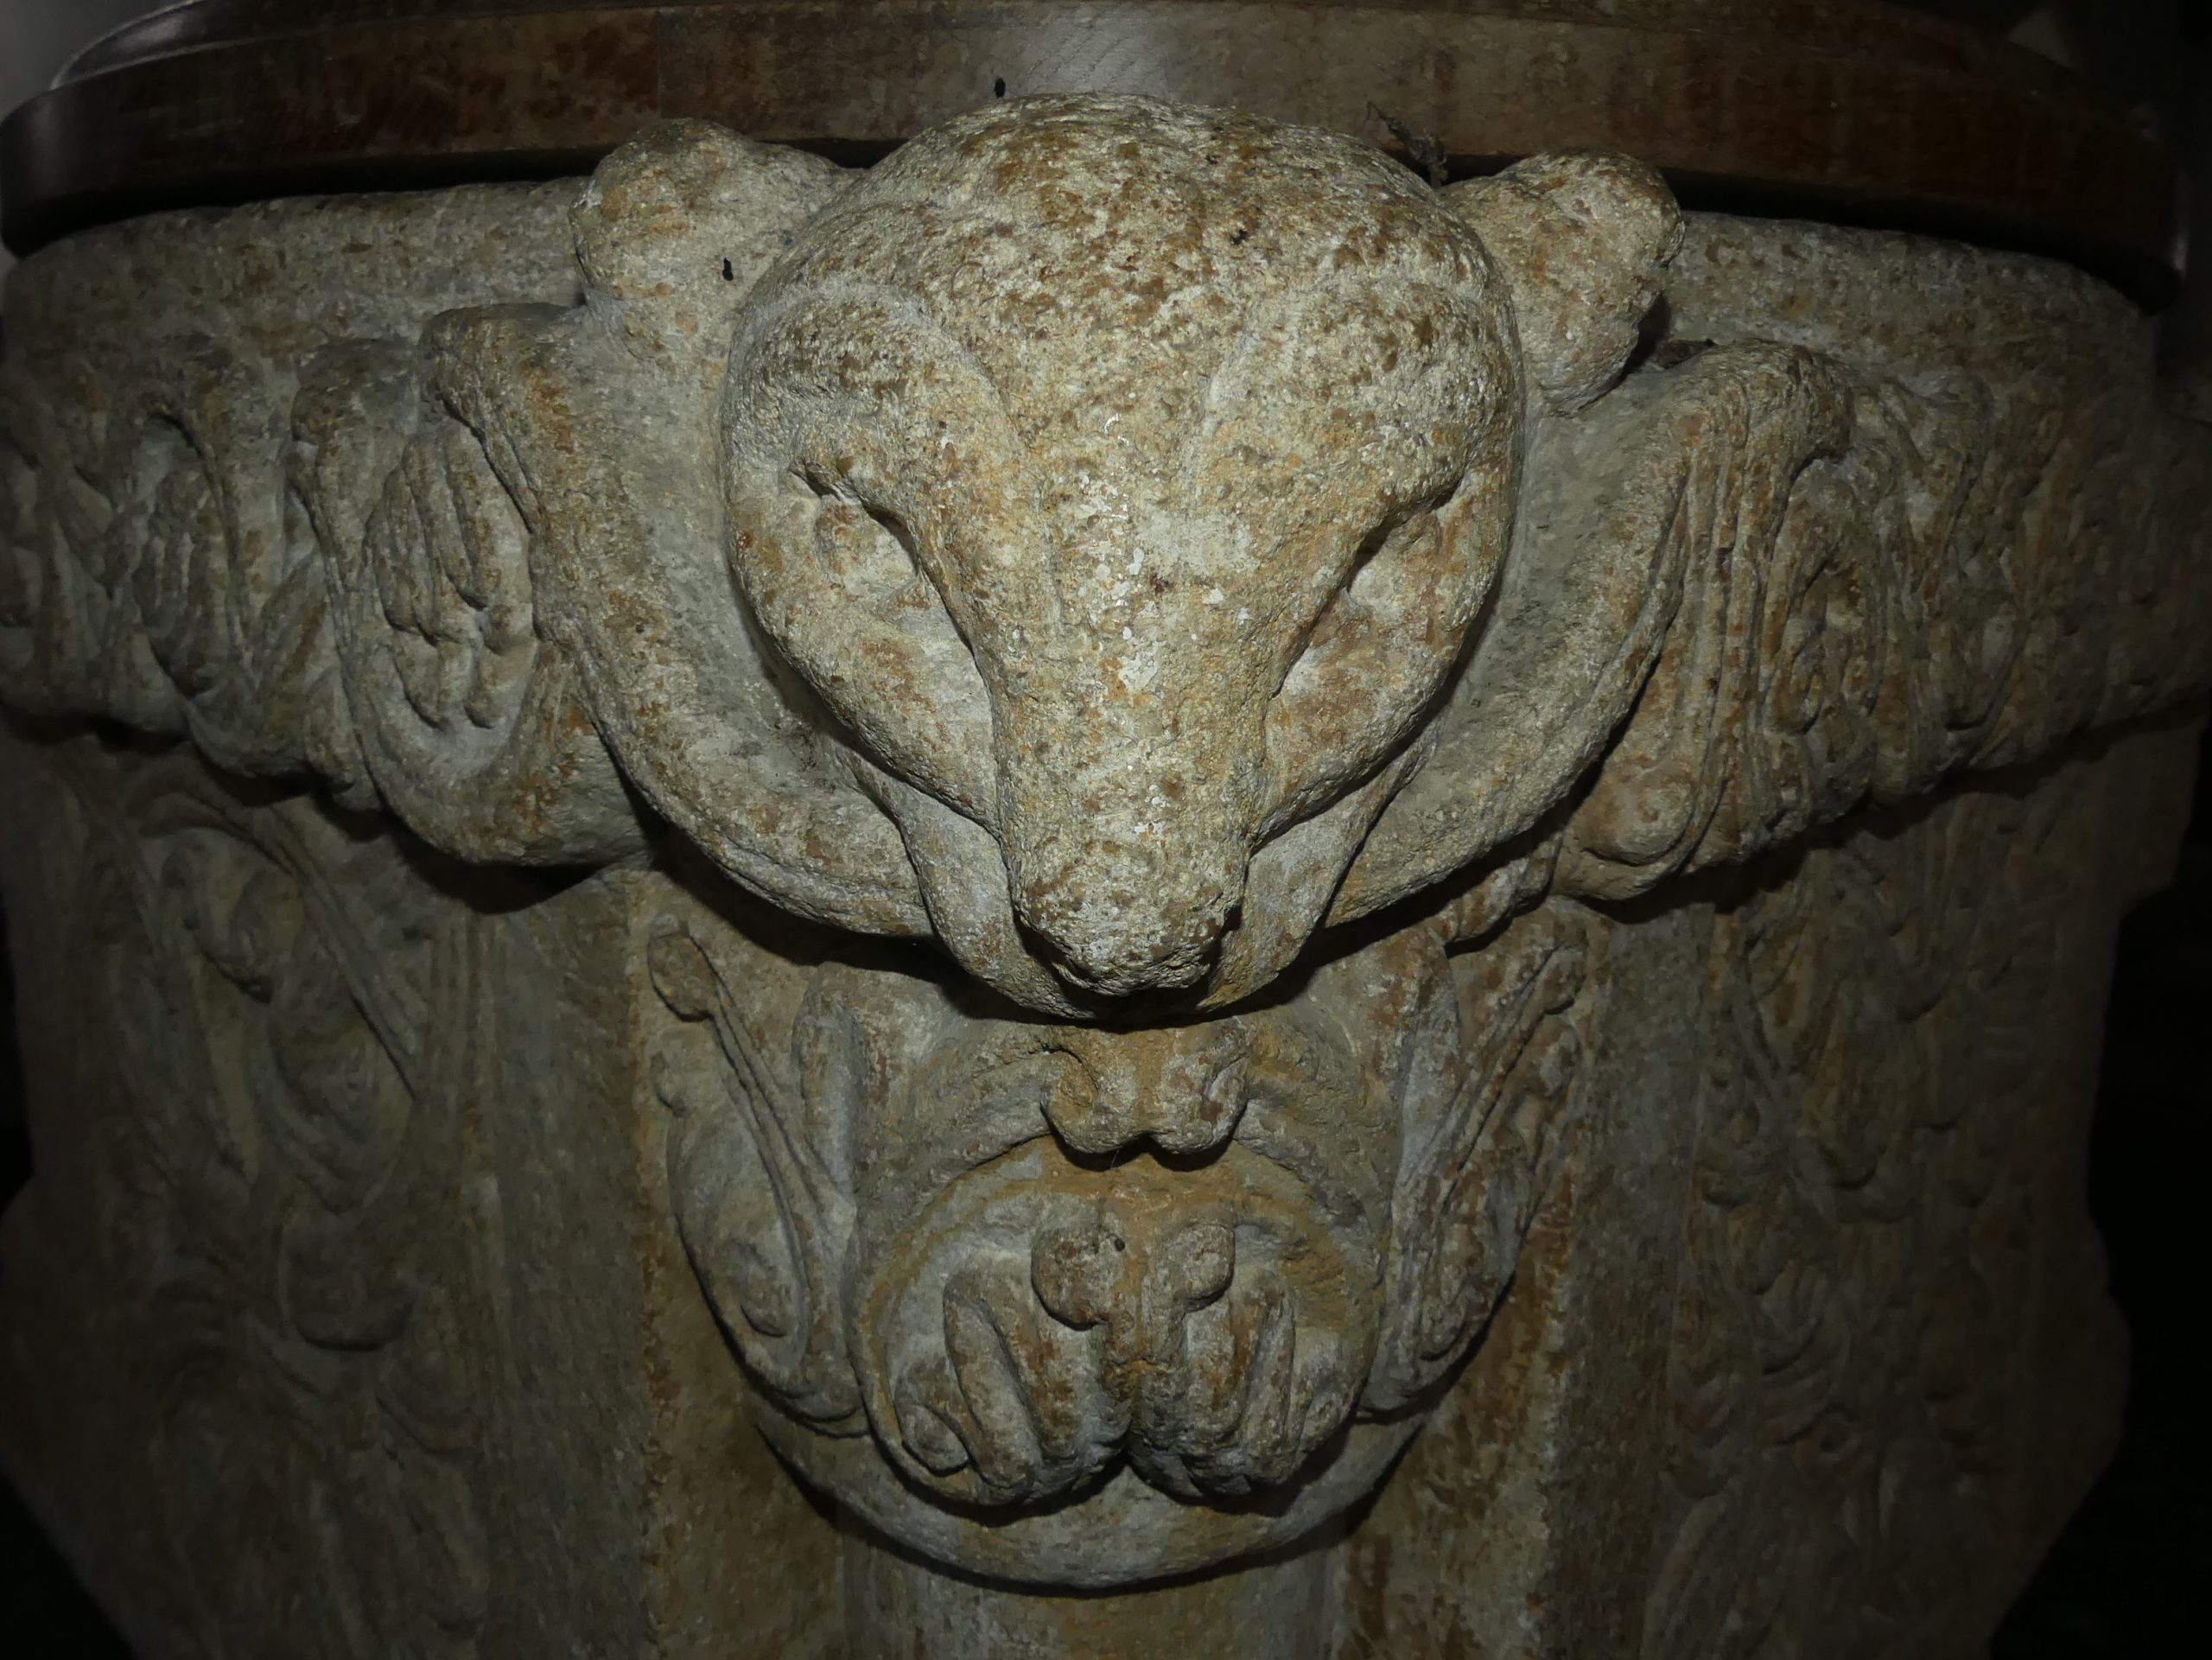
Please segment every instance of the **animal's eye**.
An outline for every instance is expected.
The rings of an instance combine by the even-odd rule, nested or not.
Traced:
[[[1363,779],[1414,728],[1423,708],[1451,671],[1468,626],[1466,584],[1452,564],[1463,540],[1449,532],[1446,512],[1434,503],[1391,515],[1363,540],[1345,579],[1322,611],[1281,683],[1268,716],[1268,759],[1278,796],[1268,822],[1278,825],[1310,813]]]
[[[1433,542],[1440,531],[1435,511],[1425,508],[1385,518],[1362,541],[1344,579],[1324,607],[1306,638],[1303,651],[1286,670],[1280,691],[1294,692],[1349,646],[1360,624],[1371,620],[1378,609],[1394,609],[1409,578],[1418,582],[1427,574]]]
[[[1395,588],[1413,575],[1426,580],[1432,543],[1439,533],[1438,514],[1433,507],[1424,507],[1377,527],[1363,545],[1341,595],[1357,606],[1371,608],[1383,588]]]
[[[801,471],[790,476],[814,500],[817,554],[827,570],[858,598],[887,606],[913,606],[935,603],[935,589],[922,569],[912,530],[895,512],[864,500],[849,489]]]

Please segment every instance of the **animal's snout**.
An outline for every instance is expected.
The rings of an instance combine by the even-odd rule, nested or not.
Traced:
[[[1199,984],[1211,974],[1243,894],[1246,852],[1240,837],[1194,834],[1170,822],[1138,823],[1072,819],[1046,827],[1010,857],[1011,898],[1020,920],[1043,945],[1049,966],[1069,986],[1096,995],[1121,997],[1149,991],[1178,991]]]

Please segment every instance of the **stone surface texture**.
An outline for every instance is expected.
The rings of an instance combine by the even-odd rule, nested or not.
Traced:
[[[0,1456],[147,1656],[996,1655],[1969,1656],[2104,1458],[2125,1374],[2081,1172],[2112,932],[2176,843],[2212,622],[2212,437],[2161,404],[2149,322],[2116,293],[2056,264],[1900,235],[1680,213],[1656,173],[1617,154],[1549,155],[1446,189],[1334,134],[1134,98],[1017,99],[938,126],[864,172],[690,121],[647,130],[582,182],[273,202],[86,232],[11,275],[0,385],[0,862],[29,1076],[36,1175],[0,1226]]]

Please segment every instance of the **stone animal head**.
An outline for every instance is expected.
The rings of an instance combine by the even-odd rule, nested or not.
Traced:
[[[1408,173],[1372,150],[1323,135],[1203,112],[1082,101],[956,122],[914,144],[860,184],[759,289],[737,345],[726,405],[734,563],[764,626],[878,763],[929,798],[985,826],[1000,845],[1013,917],[1063,982],[1105,995],[1192,988],[1213,975],[1259,845],[1339,800],[1403,743],[1449,669],[1498,562],[1516,462],[1519,378],[1502,287],[1469,228]]]
[[[950,1499],[1029,1506],[1091,1486],[1124,1459],[1154,1488],[1186,1498],[1229,1498],[1289,1482],[1340,1428],[1357,1401],[1375,1348],[1397,1142],[1396,1110],[1336,1018],[1315,1007],[1153,1032],[1105,1034],[1071,1027],[973,1024],[949,1030],[867,1135],[874,1154],[860,1164],[849,1318],[871,1422],[907,1479]]]
[[[1611,396],[1679,227],[1671,199],[1649,169],[1603,155],[1542,158],[1440,192],[1376,150],[1336,134],[1135,99],[1021,99],[945,123],[859,176],[694,122],[656,129],[602,164],[573,216],[584,304],[448,313],[425,334],[418,372],[392,347],[390,396],[335,401],[308,423],[322,518],[351,523],[346,480],[393,474],[407,484],[344,570],[351,678],[372,709],[366,766],[378,777],[427,745],[449,764],[408,809],[434,820],[448,800],[481,800],[461,840],[550,862],[605,845],[639,795],[733,878],[804,917],[880,934],[935,935],[971,974],[1030,1008],[1075,1018],[1174,1018],[1241,1002],[1282,972],[1319,926],[1373,911],[1517,836],[1562,798],[1631,702],[1672,599],[1662,512],[1680,468],[1676,398]],[[462,659],[484,622],[462,601],[494,588],[530,635],[494,665],[515,695],[477,722],[423,724],[376,621],[453,588],[461,615],[423,625]],[[465,533],[489,515],[506,530],[493,585]]]
[[[937,929],[986,975],[1027,1002],[1074,1010],[1145,994],[1228,1002],[1274,976],[1309,932],[1452,678],[1507,548],[1530,397],[1587,397],[1619,367],[1672,212],[1576,215],[1553,198],[1611,194],[1649,206],[1656,182],[1618,162],[1560,161],[1496,194],[1499,248],[1526,268],[1527,305],[1471,219],[1388,157],[1344,138],[1220,112],[1096,99],[1033,100],[946,124],[855,183],[754,289],[734,337],[722,407],[731,563],[761,626],[852,738],[870,789],[901,824]]]

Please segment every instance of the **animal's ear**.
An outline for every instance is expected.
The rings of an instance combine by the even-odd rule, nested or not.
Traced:
[[[1658,292],[1660,272],[1681,245],[1681,218],[1669,189],[1655,170],[1633,158],[1605,151],[1577,151],[1530,157],[1493,176],[1450,187],[1446,198],[1474,227],[1510,286],[1523,353],[1533,378],[1553,410],[1568,414],[1588,404],[1615,382],[1637,343],[1641,326]]]
[[[719,369],[738,309],[754,281],[848,181],[844,170],[817,156],[748,140],[709,122],[683,120],[662,123],[613,152],[594,172],[570,216],[588,305],[628,352],[656,367]]]

